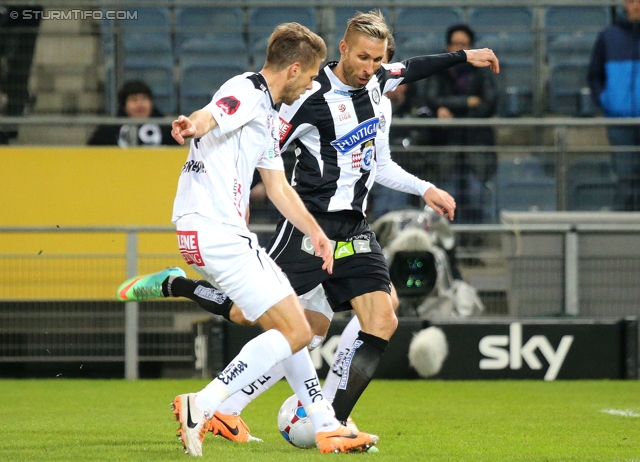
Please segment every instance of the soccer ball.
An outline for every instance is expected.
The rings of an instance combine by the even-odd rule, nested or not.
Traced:
[[[284,439],[296,447],[304,449],[316,447],[315,429],[311,420],[307,415],[305,410],[295,394],[286,399],[280,409],[278,415],[278,425],[280,432]]]

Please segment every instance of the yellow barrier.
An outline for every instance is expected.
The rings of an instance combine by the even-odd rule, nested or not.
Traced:
[[[188,148],[139,148],[135,149],[72,147],[9,147],[0,149],[0,174],[2,179],[0,191],[0,226],[60,226],[60,233],[2,233],[0,241],[0,299],[113,299],[116,286],[125,278],[125,237],[123,233],[66,233],[63,228],[78,226],[170,226],[173,201],[181,168],[186,158]],[[139,240],[140,272],[152,271],[171,265],[187,266],[179,256],[174,233],[142,233]]]

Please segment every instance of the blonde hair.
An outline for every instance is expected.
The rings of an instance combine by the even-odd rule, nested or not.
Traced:
[[[268,42],[265,67],[275,71],[279,71],[298,61],[304,71],[316,65],[318,59],[322,60],[326,59],[327,53],[327,49],[324,40],[306,27],[296,23],[284,23],[277,26],[271,35]]]
[[[383,40],[388,38],[390,34],[389,30],[382,13],[379,9],[374,9],[367,13],[357,12],[354,17],[348,21],[344,36],[344,40],[347,41],[355,34],[364,34],[370,37]]]

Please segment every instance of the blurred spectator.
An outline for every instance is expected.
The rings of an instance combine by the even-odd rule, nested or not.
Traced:
[[[640,117],[640,0],[624,0],[624,7],[626,18],[621,19],[601,32],[596,40],[592,54],[588,72],[588,79],[593,99],[603,110],[605,117]],[[623,210],[634,211],[640,210],[640,151],[612,153],[613,166],[619,178],[619,188]],[[607,134],[609,142],[612,146],[640,146],[640,126],[607,126]]]
[[[440,119],[463,118],[489,118],[497,112],[498,95],[495,78],[489,68],[476,68],[465,62],[426,79],[425,96],[427,107]],[[458,207],[457,222],[482,223],[485,217],[483,200],[486,181],[495,174],[497,163],[495,152],[443,153],[439,159],[439,177],[432,180],[455,197]],[[494,145],[494,135],[491,127],[453,127],[431,130],[429,144],[444,146],[471,145],[490,146]],[[452,52],[473,47],[475,34],[467,25],[453,25],[446,30],[446,52]]]
[[[106,125],[98,126],[89,140],[88,145],[117,145],[123,148],[134,146],[178,145],[171,135],[171,125],[162,126],[150,123],[142,124]],[[126,81],[118,92],[118,116],[136,119],[143,119],[164,116],[153,104],[153,95],[149,86],[141,81]]]
[[[29,101],[28,81],[43,7],[37,5],[23,6],[8,6],[0,5],[0,114],[8,116],[22,116]],[[17,127],[3,127],[0,131],[0,144],[8,144],[10,140],[17,137]],[[29,14],[24,14],[25,10],[29,10]]]

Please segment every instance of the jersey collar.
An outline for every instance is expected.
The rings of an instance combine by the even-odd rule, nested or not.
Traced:
[[[333,69],[337,66],[338,62],[334,61],[326,64],[324,70],[333,88],[337,88],[339,90],[350,92],[353,96],[363,91],[367,91],[366,86],[361,88],[356,88],[346,84],[341,81],[334,73]]]
[[[272,108],[276,109],[276,102],[275,104],[267,82],[264,76],[260,72],[256,72],[252,77],[255,77],[254,84],[256,88],[261,90],[265,92],[269,96]]]

